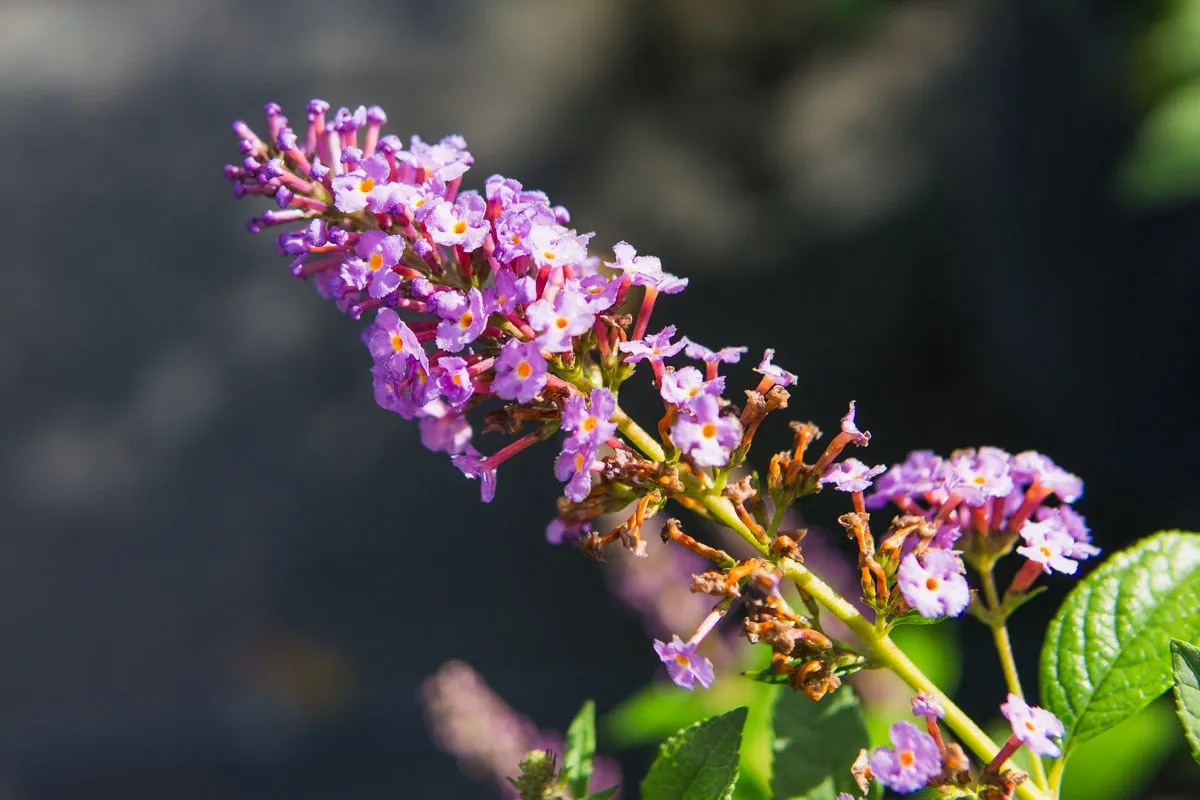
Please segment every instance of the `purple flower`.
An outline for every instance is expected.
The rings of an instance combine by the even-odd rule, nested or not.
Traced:
[[[546,531],[546,538],[549,543],[558,545],[566,541],[576,541],[592,530],[591,524],[586,521],[572,522],[566,521],[561,518],[556,518],[548,524]]]
[[[748,350],[748,347],[728,347],[713,351],[697,343],[689,341],[685,352],[688,357],[703,361],[708,364],[727,363],[737,363]]]
[[[553,300],[541,299],[529,305],[526,311],[526,315],[533,330],[540,334],[537,340],[542,349],[554,353],[570,352],[573,348],[572,338],[588,331],[595,321],[595,315],[589,308],[585,297],[569,287],[564,287],[555,296]]]
[[[841,462],[833,464],[827,469],[821,479],[821,484],[834,483],[837,490],[845,492],[862,492],[871,486],[874,477],[885,471],[886,467],[882,465],[869,467],[857,459],[847,458]]]
[[[378,311],[374,324],[365,331],[369,351],[377,364],[394,373],[397,378],[405,377],[414,361],[428,371],[428,358],[414,333],[392,309],[384,308]]]
[[[701,372],[693,367],[684,367],[680,369],[669,369],[664,372],[660,389],[660,395],[667,402],[688,410],[693,402],[702,395],[721,396],[725,387],[725,381],[722,376],[710,381],[705,381]]]
[[[851,437],[851,441],[859,447],[864,447],[868,446],[870,439],[870,433],[862,431],[857,427],[855,422],[856,408],[856,403],[851,400],[847,414],[841,419],[841,432]]]
[[[474,192],[467,192],[458,196],[453,205],[444,202],[437,205],[430,213],[426,221],[430,237],[438,244],[445,246],[460,246],[464,252],[472,252],[480,247],[490,232],[490,223],[485,219],[486,203],[483,198]]]
[[[942,459],[931,451],[923,450],[911,452],[905,461],[894,465],[876,481],[874,493],[867,500],[867,507],[874,509],[881,508],[894,497],[919,497],[940,487],[943,482],[941,478],[943,463]]]
[[[944,718],[945,714],[944,710],[939,702],[930,695],[924,692],[920,692],[911,700],[911,712],[915,716],[940,719]]]
[[[390,167],[381,156],[374,156],[363,161],[359,168],[334,178],[332,182],[335,204],[339,211],[349,214],[357,212],[367,207],[369,198],[375,191],[378,185],[385,183],[389,175]]]
[[[647,336],[642,339],[623,342],[617,346],[620,351],[628,354],[624,360],[628,363],[637,363],[646,359],[660,363],[665,359],[677,354],[688,344],[688,340],[685,336],[678,342],[671,342],[677,331],[674,324],[666,327],[657,334]]]
[[[970,604],[970,591],[964,575],[965,570],[958,556],[952,551],[929,548],[920,560],[913,552],[903,558],[898,571],[898,584],[907,603],[922,616],[931,619],[946,616],[959,616]]]
[[[523,343],[511,338],[497,356],[495,364],[495,376],[491,385],[492,390],[499,398],[526,403],[533,399],[546,385],[547,363],[536,342]]]
[[[663,271],[660,259],[652,256],[636,256],[637,250],[626,242],[620,242],[612,248],[617,261],[605,262],[607,266],[621,270],[630,278],[633,285],[652,287],[665,294],[673,294],[681,292],[688,285],[688,279],[682,279]]]
[[[1035,517],[1039,522],[1045,522],[1059,527],[1074,540],[1074,544],[1065,554],[1070,558],[1081,560],[1100,554],[1101,550],[1091,544],[1090,530],[1087,526],[1084,518],[1068,506],[1054,508],[1044,507],[1038,507]]]
[[[441,181],[448,183],[461,177],[474,162],[472,155],[466,149],[465,140],[460,136],[453,135],[445,137],[436,144],[424,143],[419,136],[414,135],[411,139],[409,152],[397,155],[412,164],[424,170]]]
[[[485,290],[486,305],[491,313],[512,314],[518,305],[526,305],[534,299],[536,290],[535,283],[532,278],[525,276],[518,278],[510,269],[500,268],[497,272],[494,286]]]
[[[581,502],[586,499],[591,489],[591,469],[598,451],[596,446],[589,442],[569,437],[564,443],[562,451],[555,460],[555,474],[557,479],[565,482],[564,495],[574,502]]]
[[[879,747],[870,756],[869,765],[873,776],[886,787],[898,793],[911,793],[925,787],[929,780],[942,771],[942,759],[936,743],[932,736],[906,721],[900,721],[891,726],[888,733],[895,748]]]
[[[743,430],[740,422],[735,416],[721,416],[717,399],[706,394],[697,398],[692,405],[691,414],[680,414],[671,430],[671,437],[677,447],[692,458],[698,466],[723,466],[728,462],[731,450],[740,444]]]
[[[1078,569],[1078,563],[1070,557],[1076,551],[1078,544],[1056,519],[1041,522],[1029,521],[1022,526],[1020,533],[1026,545],[1015,548],[1017,552],[1032,561],[1041,564],[1045,573],[1060,572],[1073,575]]]
[[[462,407],[475,393],[466,360],[457,357],[443,356],[438,360],[434,369],[435,381],[439,391],[454,408]]]
[[[581,395],[573,395],[567,398],[563,408],[561,426],[563,430],[575,433],[570,439],[597,449],[613,435],[618,425],[611,420],[616,410],[616,401],[614,396],[608,389],[596,388],[591,391],[587,401]]]
[[[421,439],[424,446],[434,452],[443,451],[455,456],[464,451],[473,434],[472,428],[465,416],[450,409],[439,399],[435,399],[421,409],[420,418]]]
[[[655,652],[667,668],[672,681],[682,688],[693,690],[697,681],[705,688],[709,688],[715,679],[712,661],[696,653],[696,645],[682,641],[678,635],[674,635],[671,643],[665,643],[656,639],[653,644]]]
[[[1083,483],[1080,478],[1056,465],[1050,458],[1033,451],[1025,451],[1013,457],[1010,469],[1013,479],[1023,484],[1028,484],[1036,481],[1043,487],[1057,495],[1063,502],[1073,503],[1083,495]]]
[[[574,231],[569,231],[556,224],[552,225],[535,223],[529,230],[525,243],[532,259],[538,267],[558,267],[583,263],[587,257],[587,236],[576,235]]]
[[[494,498],[496,491],[497,471],[487,463],[473,447],[467,444],[462,453],[452,456],[453,463],[470,479],[481,479],[481,498],[483,503],[490,503]]]
[[[1030,706],[1021,698],[1011,692],[1007,698],[1007,702],[1000,707],[1003,714],[1010,723],[1015,737],[1026,745],[1034,755],[1056,757],[1061,756],[1061,750],[1050,738],[1061,738],[1065,731],[1064,725],[1053,713],[1036,706]]]
[[[1009,473],[1010,454],[998,448],[984,447],[977,450],[967,449],[954,452],[947,463],[946,488],[960,496],[965,504],[975,507],[982,506],[995,497],[1005,497],[1014,490],[1013,480]]]
[[[753,370],[769,378],[776,384],[785,387],[795,384],[798,380],[796,375],[780,368],[772,363],[775,353],[774,349],[766,349],[761,363]]]
[[[610,279],[600,274],[592,274],[575,283],[574,286],[584,297],[589,309],[594,312],[600,313],[609,309],[614,305],[621,286],[621,281],[617,279]]]
[[[381,231],[369,231],[361,234],[355,245],[355,252],[358,257],[349,259],[342,265],[341,276],[346,284],[357,290],[369,288],[370,297],[381,298],[399,288],[400,278],[392,269],[402,257],[407,241],[400,235],[387,236]]]
[[[437,344],[439,348],[452,352],[458,352],[478,338],[484,329],[487,319],[484,309],[482,295],[478,289],[471,287],[466,295],[454,290],[438,293],[433,300],[433,306],[443,320],[437,328]]]

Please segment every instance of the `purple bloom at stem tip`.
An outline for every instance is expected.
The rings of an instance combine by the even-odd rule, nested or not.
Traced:
[[[1066,574],[1074,574],[1078,568],[1078,563],[1068,556],[1078,548],[1078,543],[1059,525],[1049,520],[1042,522],[1026,521],[1019,532],[1026,545],[1015,548],[1017,552],[1032,561],[1042,565],[1043,572],[1048,573],[1057,571]]]
[[[730,458],[731,450],[740,444],[743,431],[739,418],[729,415],[722,415],[716,398],[711,395],[705,394],[698,397],[691,407],[692,414],[682,413],[671,428],[671,439],[680,450],[692,457],[697,465],[703,467],[710,466],[717,467],[725,465]]]
[[[489,465],[471,445],[466,445],[463,453],[453,456],[452,461],[468,479],[481,479],[481,498],[483,502],[490,503],[494,498],[496,491],[497,470]]]
[[[911,793],[925,787],[929,780],[942,771],[942,759],[936,743],[932,736],[906,721],[894,723],[889,730],[890,739],[894,744],[894,748],[879,747],[870,755],[869,764],[873,777],[886,787],[898,793]]]
[[[661,363],[665,359],[678,354],[688,344],[688,340],[685,336],[678,342],[671,342],[676,333],[675,325],[669,325],[656,334],[647,336],[641,339],[622,342],[617,346],[620,351],[628,354],[625,359],[626,363],[634,364],[647,359]]]
[[[885,471],[886,467],[882,465],[869,467],[858,459],[848,458],[830,466],[825,472],[821,479],[822,484],[833,483],[838,491],[849,492],[863,492],[872,485],[872,478]]]
[[[798,379],[796,375],[777,366],[772,363],[775,353],[774,349],[766,349],[761,363],[753,370],[768,378],[775,384],[785,387],[795,384]]]
[[[1063,723],[1052,713],[1039,707],[1028,705],[1026,701],[1011,692],[1000,708],[1003,714],[1010,723],[1015,737],[1026,745],[1034,755],[1057,757],[1061,755],[1061,750],[1050,738],[1061,738],[1065,731]]]
[[[714,669],[710,660],[696,653],[696,645],[682,641],[678,635],[674,635],[671,643],[666,643],[656,639],[653,644],[654,650],[667,669],[672,681],[682,688],[692,690],[698,681],[704,688],[709,688],[714,680]]]
[[[933,697],[925,692],[919,692],[912,700],[910,705],[912,713],[915,716],[940,719],[944,718],[945,714],[944,710],[939,702]]]
[[[915,553],[908,554],[901,562],[898,572],[898,583],[906,602],[922,616],[931,619],[943,616],[959,616],[970,604],[970,590],[964,575],[965,570],[958,556],[952,551],[929,548],[920,559]]]
[[[491,389],[500,398],[525,403],[533,399],[545,387],[548,365],[536,342],[523,343],[511,338],[503,347],[495,361],[495,377],[492,382]]]

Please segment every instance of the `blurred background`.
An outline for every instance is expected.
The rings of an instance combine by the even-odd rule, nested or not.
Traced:
[[[1043,451],[1088,482],[1079,508],[1108,552],[1159,529],[1200,527],[1196,363],[1200,345],[1200,5],[1193,2],[963,2],[852,0],[644,0],[383,2],[296,0],[6,0],[0,3],[0,203],[7,253],[0,323],[0,799],[493,797],[495,788],[466,777],[431,743],[416,696],[421,681],[449,658],[467,660],[507,702],[544,728],[562,730],[585,697],[605,712],[660,672],[638,613],[614,600],[597,565],[542,538],[557,492],[550,450],[534,450],[500,473],[500,494],[489,507],[446,459],[421,450],[414,427],[374,406],[360,330],[287,273],[268,235],[247,235],[243,222],[261,206],[233,201],[220,167],[238,159],[230,120],[258,124],[269,99],[299,119],[310,96],[341,105],[382,104],[400,136],[464,134],[477,160],[466,186],[502,171],[567,206],[600,251],[625,238],[692,282],[687,294],[659,302],[660,314],[706,345],[775,346],[778,362],[801,376],[788,414],[832,430],[852,397],[874,438],[865,459],[892,464],[912,449],[989,445]],[[1001,681],[982,626],[962,624],[957,647],[969,655],[958,692],[970,711],[995,715]],[[1197,768],[1177,741],[1165,738],[1126,797],[1197,797]],[[1069,582],[1054,579],[1047,599],[1019,612],[1017,659],[1032,682],[1041,632]],[[782,418],[759,437],[758,464],[788,441]],[[806,522],[830,527],[840,506],[818,497]],[[625,753],[626,774],[641,775],[645,753]]]

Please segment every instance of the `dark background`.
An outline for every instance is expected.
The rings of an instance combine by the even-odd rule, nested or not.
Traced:
[[[869,457],[891,464],[911,449],[985,445],[1042,450],[1088,482],[1081,509],[1108,552],[1157,529],[1200,526],[1195,480],[1200,206],[1185,197],[1151,208],[1123,203],[1115,181],[1146,109],[1132,89],[1137,47],[1156,4],[590,0],[586,2],[201,2],[0,2],[0,212],[5,223],[5,287],[0,303],[0,798],[488,797],[490,789],[465,778],[430,743],[414,696],[420,680],[452,656],[470,661],[514,707],[559,730],[586,696],[606,709],[657,672],[638,618],[609,599],[598,569],[572,549],[546,546],[541,530],[553,512],[552,448],[532,451],[501,473],[498,499],[488,507],[445,459],[420,449],[415,427],[375,407],[358,329],[288,274],[268,235],[248,236],[242,223],[260,206],[234,202],[219,170],[237,157],[230,119],[260,125],[262,103],[276,99],[298,120],[309,97],[385,106],[399,135],[463,133],[477,159],[468,187],[499,171],[549,192],[603,250],[626,238],[693,284],[658,312],[704,344],[778,348],[777,362],[801,375],[789,413],[833,429],[851,397],[874,438]],[[969,667],[962,692],[969,709],[994,709],[998,672],[990,655]],[[1018,661],[1034,676],[1038,641],[1055,601],[1021,612]],[[785,445],[786,425],[774,420],[757,453]]]

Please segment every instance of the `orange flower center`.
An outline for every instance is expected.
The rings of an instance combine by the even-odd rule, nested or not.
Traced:
[[[567,328],[569,324],[569,320],[567,318],[559,316],[555,321],[555,327],[561,330],[563,330]]]
[[[915,757],[913,753],[907,749],[898,753],[898,759],[903,767],[911,767],[915,761]]]
[[[589,416],[584,422],[582,426],[583,431],[589,433],[595,429],[599,421],[593,416]]]
[[[470,311],[464,313],[460,319],[460,328],[466,330],[474,323],[474,316]]]
[[[704,438],[710,439],[716,436],[717,431],[716,426],[712,423],[707,423],[702,426],[701,433]]]
[[[459,220],[461,221],[456,222],[452,230],[457,235],[461,235],[465,233],[468,227],[465,221]]]
[[[403,340],[399,333],[393,333],[390,338],[391,344],[395,352],[403,352],[404,348]]]
[[[681,653],[675,653],[674,656],[674,660],[680,665],[686,668],[690,668],[690,659],[685,655]]]
[[[926,588],[931,591],[936,591],[940,585],[938,579],[932,576],[926,579]]]
[[[375,183],[371,177],[368,177],[360,182],[359,189],[362,193],[367,193],[373,190]]]
[[[516,375],[522,380],[528,379],[533,370],[531,365],[527,361],[523,360],[518,363],[518,364],[515,370]]]
[[[368,268],[372,271],[377,271],[382,268],[383,262],[383,257],[381,253],[376,252],[371,255],[368,264]]]

